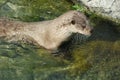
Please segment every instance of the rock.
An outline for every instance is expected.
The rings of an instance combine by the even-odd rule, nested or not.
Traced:
[[[92,10],[104,15],[112,18],[119,19],[120,19],[120,14],[119,16],[120,12],[120,7],[119,9],[120,5],[120,1],[118,0],[76,0],[80,2],[79,3],[81,2],[87,6]]]

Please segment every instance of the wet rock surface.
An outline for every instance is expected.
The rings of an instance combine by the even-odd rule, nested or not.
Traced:
[[[117,19],[119,19],[120,21],[120,14],[119,16],[120,12],[120,7],[119,9],[120,5],[120,1],[118,0],[77,0],[80,4],[81,2],[87,6],[93,11],[95,11],[106,16],[111,17]],[[74,1],[76,0],[72,0]]]

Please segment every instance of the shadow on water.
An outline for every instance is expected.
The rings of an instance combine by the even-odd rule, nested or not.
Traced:
[[[99,19],[94,18],[97,20],[93,20],[94,24],[95,24],[94,27],[94,31],[92,35],[89,39],[91,40],[95,40],[108,41],[113,41],[113,42],[120,39],[120,30],[118,30],[118,27],[120,27],[120,25],[113,22],[109,20],[105,19],[102,18],[102,20],[99,16]]]

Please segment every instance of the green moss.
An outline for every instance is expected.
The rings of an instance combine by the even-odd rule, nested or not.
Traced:
[[[82,5],[76,4],[72,6],[73,9],[83,12],[83,13],[87,11],[87,8],[81,4]]]
[[[69,4],[71,3],[65,0],[19,0],[21,1],[17,0],[10,0],[8,3],[10,4],[5,4],[5,5],[1,7],[0,14],[1,12],[0,16],[6,17],[10,17],[22,20],[23,21],[38,21],[52,19],[58,16],[62,13],[66,12],[66,11],[71,9],[71,5],[73,4]],[[7,11],[4,9],[8,9]],[[8,13],[10,14],[7,14]]]

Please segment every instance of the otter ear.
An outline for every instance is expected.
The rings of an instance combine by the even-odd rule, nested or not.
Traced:
[[[73,21],[72,19],[71,24],[75,25],[76,23],[74,19]]]

